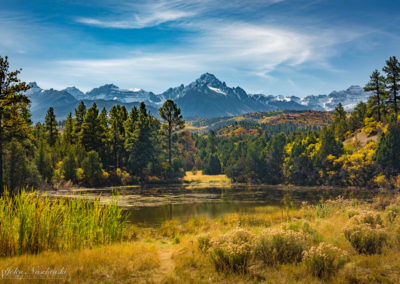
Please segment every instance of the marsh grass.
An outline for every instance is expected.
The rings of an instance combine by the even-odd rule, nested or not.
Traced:
[[[51,199],[32,192],[22,191],[16,195],[12,196],[6,194],[0,197],[0,256],[7,256],[19,255],[27,253],[38,253],[45,250],[62,250],[77,249],[102,244],[109,244],[121,240],[125,221],[122,211],[117,205],[116,198],[108,205],[101,204],[97,201],[90,201],[83,198],[63,199]]]

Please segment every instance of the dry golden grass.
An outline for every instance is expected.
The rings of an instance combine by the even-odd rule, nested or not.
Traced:
[[[226,186],[231,184],[231,180],[224,174],[216,175],[206,175],[201,172],[203,171],[187,171],[185,174],[184,178],[184,182],[190,183],[192,185],[207,185]]]
[[[9,258],[4,258],[0,260],[0,270],[3,271],[9,268],[18,268],[19,271],[30,272],[34,269],[39,270],[45,270],[48,268],[59,271],[63,269],[66,275],[60,275],[59,280],[51,280],[53,281],[63,283],[67,281],[74,283],[99,283],[108,281],[122,283],[132,283],[132,281],[142,282],[154,276],[153,272],[160,267],[160,263],[158,249],[155,245],[138,242],[131,242],[93,248],[61,253],[53,252],[46,252],[36,255],[27,255]],[[37,279],[37,280],[30,279],[28,283],[40,283],[44,280]],[[13,279],[5,279],[3,283],[15,283]]]

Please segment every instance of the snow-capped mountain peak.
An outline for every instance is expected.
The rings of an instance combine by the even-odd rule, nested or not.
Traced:
[[[34,82],[30,83],[31,89],[26,92],[32,102],[32,112],[39,111],[43,112],[43,108],[47,108],[57,103],[60,108],[67,103],[74,106],[81,100],[98,102],[109,107],[116,104],[128,104],[144,102],[150,107],[157,110],[168,98],[174,100],[182,110],[184,117],[209,117],[228,116],[260,111],[283,110],[332,110],[341,102],[346,110],[352,110],[359,101],[367,101],[370,94],[365,92],[360,86],[353,86],[341,91],[334,91],[326,95],[311,95],[301,98],[294,96],[250,94],[240,87],[230,87],[210,73],[204,73],[198,79],[187,85],[182,84],[177,87],[171,88],[160,94],[155,94],[138,88],[122,89],[113,84],[107,84],[91,90],[85,93],[74,87],[69,87],[61,91],[51,90],[43,90]],[[74,110],[68,108],[68,112]]]

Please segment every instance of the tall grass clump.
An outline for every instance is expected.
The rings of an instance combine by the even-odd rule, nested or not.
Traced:
[[[38,253],[45,250],[57,250],[76,249],[101,244],[109,244],[122,239],[122,233],[125,223],[125,218],[122,214],[122,209],[118,207],[115,198],[111,204],[105,205],[101,204],[97,201],[90,201],[82,198],[66,199],[52,199],[41,196],[34,192],[30,193],[23,191],[12,197],[6,194],[0,197],[0,256],[7,256],[18,255],[28,253]]]
[[[303,261],[307,269],[311,274],[320,278],[327,278],[331,276],[337,272],[346,262],[348,258],[348,254],[345,251],[328,244],[322,242],[317,246],[312,247],[307,251],[303,251]]]
[[[255,251],[255,256],[260,259],[265,263],[269,265],[274,265],[286,263],[290,263],[297,262],[301,261],[303,251],[308,248],[308,242],[305,234],[301,232],[296,232],[291,230],[273,229],[267,229],[262,231],[256,242]]]
[[[246,230],[241,229],[237,229],[229,233],[219,236],[210,240],[210,247],[208,251],[217,271],[229,272],[244,273],[247,271],[248,263],[253,253],[253,247],[254,235]]]

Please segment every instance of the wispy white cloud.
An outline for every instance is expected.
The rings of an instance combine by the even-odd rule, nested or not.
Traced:
[[[123,85],[129,85],[132,81],[141,83],[140,88],[161,91],[171,85],[171,81],[175,80],[177,84],[186,78],[191,79],[203,72],[239,72],[247,76],[256,76],[266,79],[272,78],[269,73],[282,66],[293,68],[300,67],[305,64],[325,67],[336,45],[358,37],[360,33],[335,30],[335,33],[328,31],[301,32],[282,27],[238,22],[227,23],[207,21],[197,23],[198,31],[196,37],[188,39],[185,44],[162,51],[154,52],[143,49],[131,55],[114,59],[97,59],[65,60],[57,63],[65,73],[74,75],[100,78],[104,83],[111,74]],[[245,86],[251,90],[251,86]]]
[[[89,18],[77,18],[76,21],[84,24],[106,28],[132,29],[137,29],[147,27],[156,26],[163,23],[177,20],[189,17],[194,15],[194,13],[175,10],[167,10],[165,11],[155,11],[150,13],[144,14],[135,14],[131,16],[127,17],[123,17],[123,19],[113,20]]]
[[[272,5],[285,0],[254,0],[243,6],[243,1],[235,0],[224,1],[204,0],[148,0],[143,2],[139,1],[132,3],[125,3],[121,5],[115,5],[113,10],[116,15],[109,17],[101,18],[91,17],[77,17],[76,22],[88,25],[106,28],[129,29],[138,29],[148,27],[157,26],[161,24],[190,18],[211,12],[222,11],[237,9],[245,10],[256,7]]]

